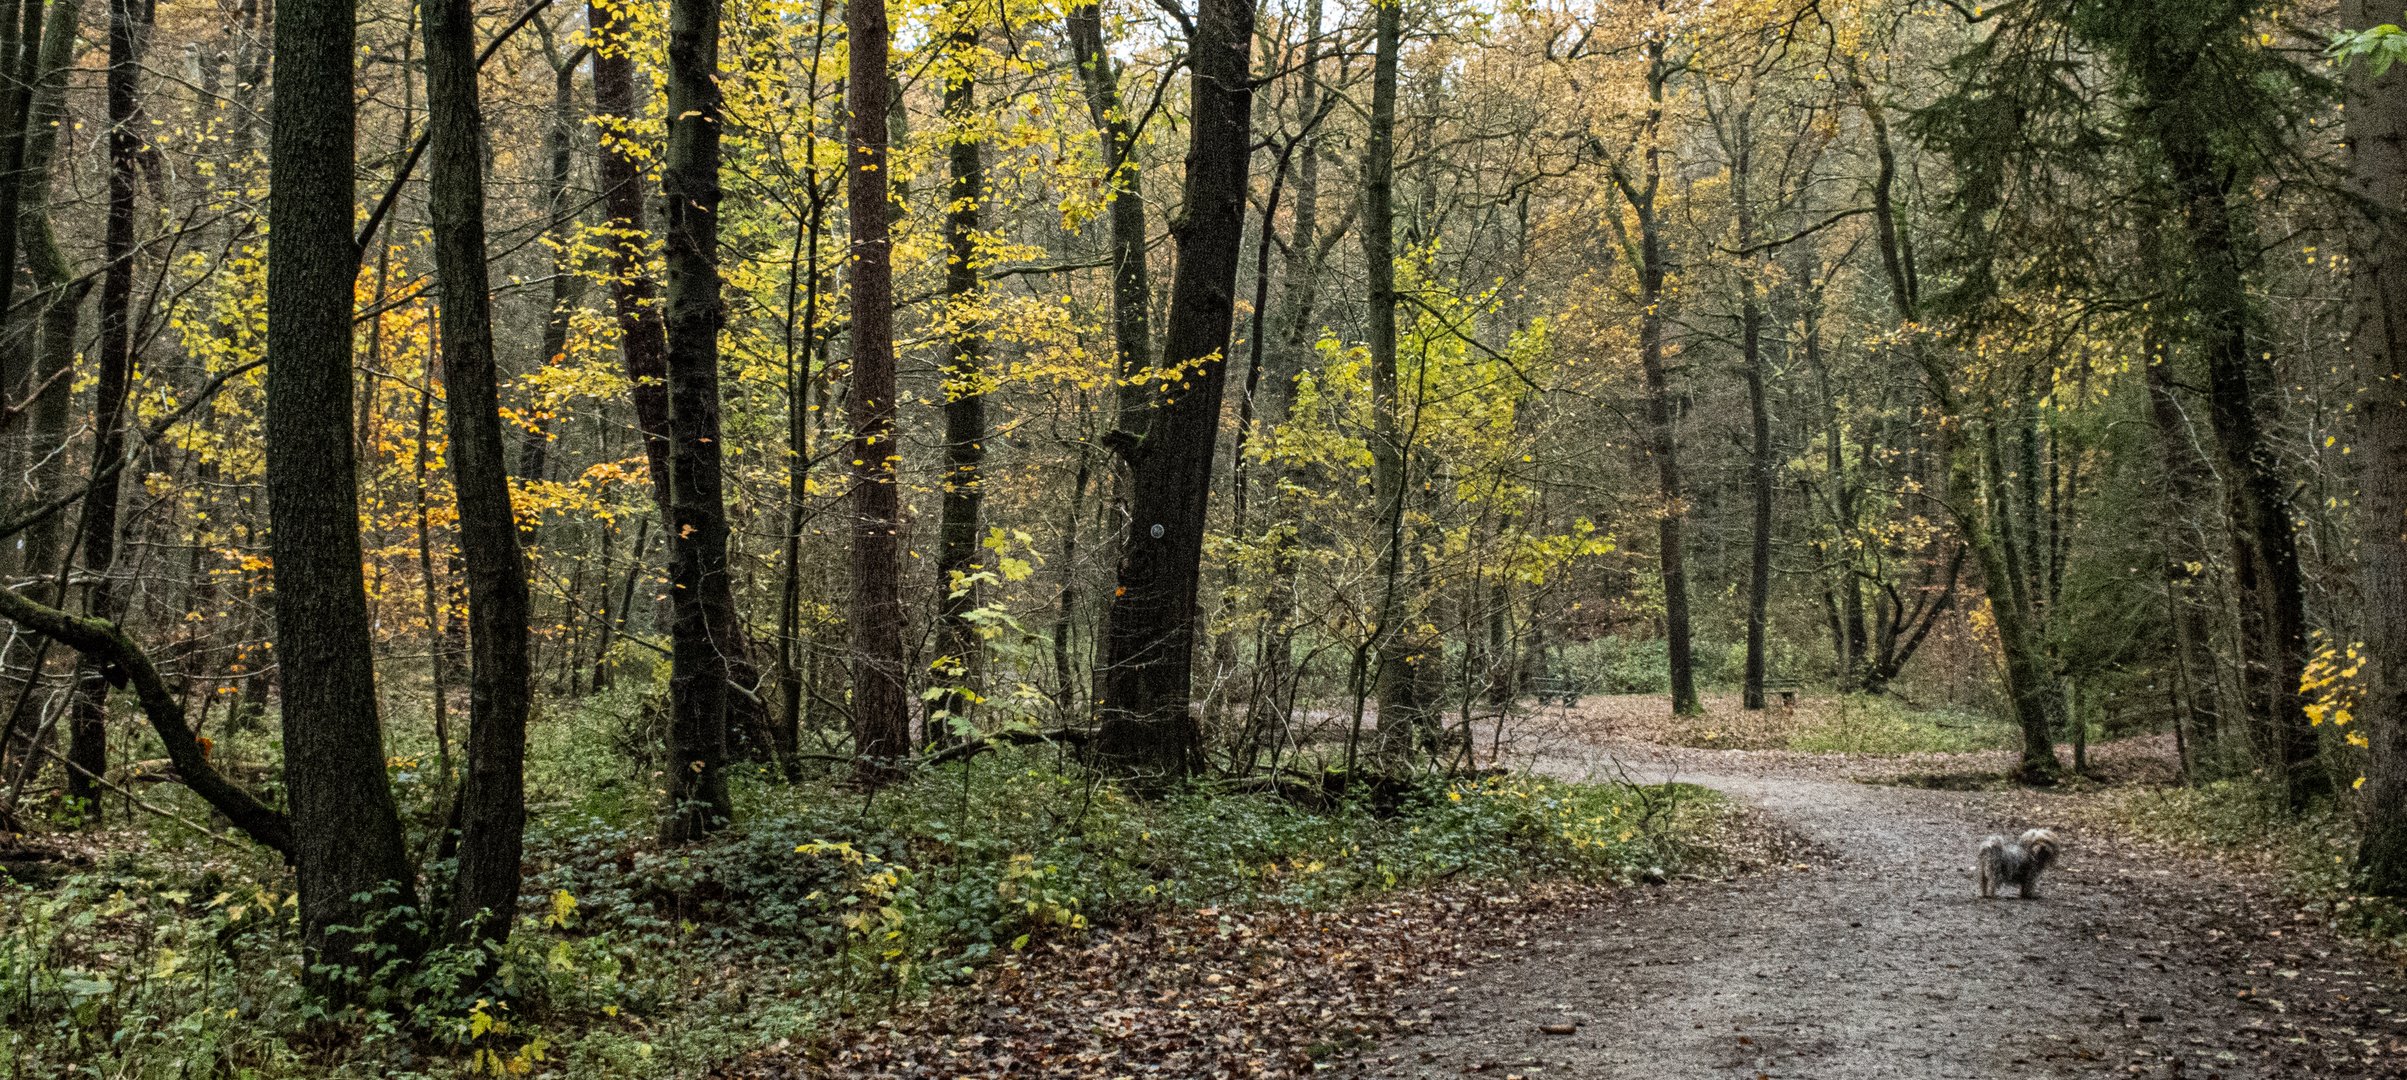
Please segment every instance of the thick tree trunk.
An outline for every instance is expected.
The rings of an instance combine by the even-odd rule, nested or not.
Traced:
[[[267,271],[267,377],[263,439],[275,580],[273,593],[286,785],[293,832],[302,936],[311,984],[338,1002],[354,997],[357,988],[327,968],[370,965],[378,943],[414,952],[415,936],[388,912],[416,905],[416,891],[385,769],[364,587],[352,418],[353,285],[360,257],[352,234],[355,120],[353,7],[349,0],[284,0],[275,8],[270,227],[273,244]]]
[[[123,454],[126,407],[133,367],[132,316],[136,209],[141,145],[139,79],[142,52],[150,19],[145,0],[110,0],[106,86],[109,164],[103,246],[104,267],[99,306],[98,376],[93,405],[93,472],[81,527],[83,571],[90,583],[85,594],[85,612],[93,618],[115,622],[122,606],[111,578],[118,536],[122,472],[107,467]],[[96,665],[79,663],[70,711],[67,787],[69,797],[87,805],[98,823],[97,778],[107,773],[106,721],[109,684]]]
[[[975,235],[980,223],[980,202],[984,198],[974,66],[978,45],[978,9],[966,0],[948,4],[949,45],[959,69],[947,73],[942,99],[951,141],[948,153],[950,172],[945,233],[948,251],[945,285],[951,331],[944,389],[945,465],[937,563],[939,681],[947,690],[936,702],[927,739],[932,743],[948,738],[941,725],[967,718],[978,695],[982,645],[969,614],[980,604],[974,574],[978,572],[986,432],[985,393],[980,330],[974,307],[979,301]]]
[[[889,27],[883,2],[852,0],[847,8],[851,77],[848,170],[853,362],[847,405],[855,436],[850,451],[853,470],[852,591],[853,715],[857,780],[874,786],[895,778],[911,749],[898,571],[900,513],[895,434],[896,398],[888,158]]]
[[[2360,512],[2363,516],[2358,580],[2365,591],[2365,676],[2359,714],[2371,747],[2364,802],[2364,831],[2357,863],[2369,890],[2382,896],[2407,896],[2407,67],[2394,66],[2377,78],[2360,62],[2350,76],[2346,115],[2352,190],[2360,215],[2348,230],[2355,305],[2349,340],[2365,395],[2359,401]],[[2368,28],[2396,17],[2378,0],[2344,0],[2342,21],[2351,29]]]
[[[515,922],[525,819],[523,763],[530,700],[529,587],[509,490],[491,323],[475,29],[472,0],[428,0],[422,8],[429,120],[429,201],[441,303],[447,458],[452,463],[469,605],[471,705],[465,776],[454,816],[459,828],[458,869],[442,934],[449,940],[498,948]]]
[[[1095,748],[1099,759],[1121,769],[1153,777],[1185,775],[1199,756],[1199,734],[1190,699],[1200,560],[1223,389],[1243,221],[1250,142],[1252,6],[1247,0],[1200,0],[1190,55],[1193,105],[1183,215],[1175,228],[1178,255],[1163,360],[1178,377],[1148,384],[1143,433],[1116,432],[1115,444],[1131,469],[1130,530],[1106,618],[1101,726]]]
[[[728,559],[729,528],[723,495],[718,340],[724,316],[718,267],[718,232],[721,95],[717,84],[721,9],[717,0],[671,0],[668,23],[667,146],[662,169],[666,246],[666,340],[671,638],[670,808],[663,839],[675,843],[699,838],[731,820],[733,810],[723,769],[728,754],[731,658],[738,653]]]

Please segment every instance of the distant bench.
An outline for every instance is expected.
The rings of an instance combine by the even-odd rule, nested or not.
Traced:
[[[1800,684],[1788,681],[1766,681],[1763,690],[1767,702],[1776,698],[1784,709],[1794,709],[1801,689]]]
[[[1552,703],[1567,707],[1575,705],[1586,688],[1583,680],[1561,677],[1540,677],[1529,680],[1528,688],[1530,694],[1541,706]]]

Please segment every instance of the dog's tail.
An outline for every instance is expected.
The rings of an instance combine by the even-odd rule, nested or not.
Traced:
[[[1978,847],[1978,854],[1984,857],[1989,857],[2002,854],[2009,845],[2009,840],[2001,835],[1991,835],[1983,840]]]

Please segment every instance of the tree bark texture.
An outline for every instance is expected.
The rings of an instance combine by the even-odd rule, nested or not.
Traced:
[[[351,230],[354,201],[354,9],[349,0],[283,0],[275,9],[270,169],[276,195],[268,208],[272,243],[267,272],[267,372],[263,436],[274,573],[273,605],[286,782],[304,952],[312,965],[353,966],[368,959],[362,949],[381,943],[412,951],[416,935],[389,916],[396,908],[416,906],[416,891],[385,769],[363,579],[355,453],[350,429],[353,401],[353,285],[360,259]],[[319,991],[340,1002],[354,993],[347,981],[306,968]]]
[[[950,131],[945,290],[951,330],[944,387],[945,461],[937,569],[940,665],[939,682],[949,688],[935,706],[945,720],[966,719],[978,694],[982,644],[969,615],[979,605],[979,591],[973,578],[979,563],[986,429],[982,343],[974,309],[980,298],[975,247],[984,185],[973,65],[978,45],[977,8],[965,0],[949,4],[950,46],[961,69],[947,74],[943,105]],[[928,741],[940,741],[946,733],[931,729]]]
[[[1190,703],[1201,552],[1224,386],[1247,184],[1252,94],[1250,65],[1254,12],[1247,0],[1199,0],[1190,64],[1193,103],[1185,186],[1185,212],[1174,228],[1178,257],[1159,378],[1148,381],[1144,431],[1114,439],[1130,470],[1130,529],[1106,618],[1098,757],[1117,768],[1154,777],[1185,775],[1199,757],[1199,728]]]
[[[1109,211],[1113,330],[1119,380],[1116,397],[1119,425],[1132,430],[1141,422],[1138,413],[1147,399],[1137,377],[1151,365],[1151,291],[1147,263],[1147,219],[1141,173],[1133,154],[1134,132],[1119,97],[1118,71],[1106,46],[1099,0],[1073,5],[1064,20],[1091,118],[1097,133],[1111,194]]]
[[[846,12],[851,72],[848,171],[853,362],[847,404],[854,435],[849,454],[853,473],[851,634],[853,655],[853,721],[857,779],[867,784],[881,784],[897,776],[911,748],[898,567],[900,511],[895,433],[897,387],[892,325],[891,215],[888,153],[890,94],[888,17],[880,0],[852,0]]]
[[[670,808],[663,838],[671,842],[694,840],[726,823],[734,814],[723,770],[728,755],[731,658],[736,650],[732,590],[728,575],[729,528],[723,492],[718,337],[724,316],[718,265],[721,95],[717,85],[721,9],[717,0],[671,0],[668,23],[667,146],[662,171],[666,245],[666,341],[671,639]]]
[[[0,466],[9,478],[23,477],[17,490],[27,504],[41,505],[59,496],[68,474],[66,455],[52,452],[66,443],[73,403],[72,370],[79,345],[81,306],[91,290],[92,280],[76,273],[59,242],[52,218],[51,177],[65,101],[65,83],[77,43],[81,11],[78,0],[55,0],[45,25],[40,74],[29,108],[29,128],[17,229],[30,284],[42,291],[38,328],[12,337],[32,360],[31,367],[5,387],[9,408],[23,411],[23,417],[0,417]],[[19,577],[54,575],[60,565],[61,517],[54,514],[24,530],[21,549],[1,558]]]
[[[2348,225],[2355,306],[2349,341],[2363,386],[2357,443],[2361,463],[2359,580],[2365,590],[2364,689],[2358,714],[2371,748],[2363,806],[2366,822],[2357,863],[2371,892],[2407,897],[2407,67],[2395,66],[2377,78],[2360,63],[2350,74],[2346,114],[2350,156],[2350,188],[2360,215]],[[2345,0],[2342,9],[2345,26],[2361,30],[2396,18],[2378,0]]]
[[[1649,101],[1642,130],[1640,178],[1623,186],[1637,218],[1640,243],[1638,272],[1640,312],[1638,348],[1647,396],[1649,455],[1656,469],[1661,506],[1658,511],[1659,566],[1665,601],[1665,622],[1672,710],[1679,715],[1700,711],[1695,681],[1690,603],[1685,556],[1685,521],[1687,509],[1678,457],[1673,393],[1665,357],[1665,288],[1669,265],[1657,203],[1661,179],[1661,128],[1665,90],[1672,73],[1664,41],[1658,35],[1647,43]]]
[[[108,179],[103,231],[103,259],[93,416],[93,473],[83,510],[81,559],[86,578],[85,609],[89,617],[117,620],[122,604],[112,579],[119,528],[122,472],[107,467],[123,454],[126,408],[133,367],[132,314],[141,112],[139,76],[150,16],[146,0],[111,0],[108,9],[108,68],[105,81],[107,119]],[[67,789],[70,797],[90,806],[98,823],[98,778],[107,771],[106,712],[109,683],[92,663],[79,661],[75,673],[75,695],[70,707]]]
[[[1398,372],[1393,198],[1397,85],[1401,43],[1401,1],[1385,0],[1375,5],[1372,81],[1362,183],[1362,240],[1368,289],[1365,322],[1371,389],[1372,423],[1369,439],[1374,506],[1374,539],[1378,553],[1378,598],[1370,652],[1376,664],[1375,682],[1382,744],[1399,738],[1421,719],[1413,665],[1418,658],[1404,626],[1411,607],[1404,571],[1407,461]]]
[[[1770,376],[1762,347],[1764,314],[1754,273],[1741,271],[1740,341],[1750,420],[1748,472],[1751,502],[1748,589],[1746,599],[1745,655],[1742,679],[1742,708],[1750,710],[1765,708],[1767,621],[1771,576],[1773,501],[1777,465],[1767,393]],[[1736,221],[1738,247],[1743,251],[1752,249],[1756,241],[1756,225],[1750,187],[1752,176],[1752,107],[1740,110],[1731,170],[1733,207]]]
[[[592,74],[598,142],[596,171],[609,242],[607,254],[613,306],[639,434],[661,520],[669,521],[669,457],[666,341],[657,288],[647,269],[646,249],[651,237],[646,221],[645,186],[639,161],[623,147],[636,112],[633,61],[628,51],[628,27],[609,5],[592,1],[587,9],[594,47]]]
[[[464,781],[457,797],[458,867],[442,932],[448,940],[499,947],[515,922],[525,821],[523,774],[526,729],[531,705],[529,649],[530,600],[526,566],[511,500],[492,333],[474,11],[470,0],[426,0],[422,8],[429,123],[429,204],[439,285],[447,454],[452,466],[468,595],[470,659],[470,718]]]

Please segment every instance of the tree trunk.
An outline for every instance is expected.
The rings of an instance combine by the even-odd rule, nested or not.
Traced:
[[[1674,406],[1664,354],[1667,255],[1657,205],[1661,176],[1660,134],[1666,85],[1673,72],[1659,35],[1646,43],[1648,105],[1641,131],[1641,175],[1635,182],[1615,173],[1636,216],[1640,234],[1638,275],[1640,314],[1638,348],[1647,394],[1649,455],[1656,468],[1661,505],[1658,510],[1659,565],[1665,597],[1665,621],[1672,710],[1683,716],[1701,711],[1695,684],[1689,589],[1685,570],[1684,523],[1687,511],[1677,453]]]
[[[1740,311],[1741,352],[1747,390],[1750,425],[1749,470],[1751,489],[1750,571],[1747,597],[1742,707],[1751,711],[1765,708],[1767,617],[1771,577],[1773,496],[1777,462],[1772,438],[1767,392],[1770,375],[1762,348],[1763,312],[1752,270],[1741,273],[1742,297]],[[1731,172],[1738,247],[1743,251],[1754,249],[1756,225],[1751,198],[1752,107],[1740,110]]]
[[[1394,748],[1421,718],[1412,663],[1414,656],[1403,627],[1409,605],[1404,578],[1404,518],[1407,458],[1399,397],[1393,203],[1396,102],[1401,34],[1401,1],[1387,0],[1374,6],[1375,44],[1362,187],[1362,240],[1368,289],[1365,323],[1370,374],[1372,421],[1369,439],[1374,507],[1374,540],[1379,554],[1377,588],[1379,592],[1368,655],[1375,660],[1380,743]],[[1347,768],[1353,768],[1353,746],[1349,742]]]
[[[1297,382],[1313,349],[1317,283],[1323,247],[1318,218],[1321,128],[1316,124],[1302,135],[1295,165],[1295,192],[1289,241],[1281,269],[1280,321],[1282,337],[1265,373],[1270,388],[1261,405],[1259,424],[1274,432],[1286,424],[1298,392]],[[1247,729],[1258,737],[1277,719],[1283,730],[1294,666],[1293,649],[1299,523],[1282,515],[1262,530],[1273,548],[1269,564],[1256,693],[1249,707]],[[1308,8],[1298,112],[1309,121],[1327,109],[1320,79],[1322,9],[1316,4]],[[1284,463],[1281,475],[1292,479],[1298,467]]]
[[[1800,336],[1801,353],[1814,378],[1822,432],[1824,473],[1833,542],[1820,553],[1826,565],[1822,574],[1824,606],[1832,641],[1835,683],[1842,692],[1866,688],[1867,651],[1855,541],[1856,487],[1846,463],[1844,430],[1840,418],[1838,393],[1821,348],[1822,291],[1828,276],[1817,286],[1804,248],[1799,248],[1796,277],[1803,300]]]
[[[608,240],[607,257],[613,303],[635,417],[661,522],[669,522],[669,456],[666,342],[656,286],[646,266],[646,248],[650,238],[644,202],[645,187],[639,157],[623,148],[636,117],[633,61],[629,51],[629,28],[612,5],[592,1],[587,8],[593,46],[592,78],[598,136],[597,175]]]
[[[433,406],[441,352],[432,339],[436,328],[429,328],[415,419],[416,439],[412,462],[416,484],[414,495],[416,555],[421,578],[420,609],[426,625],[431,720],[436,742],[439,783],[447,789],[454,776],[449,728],[450,668],[443,643],[447,640],[443,592],[433,553],[432,492],[430,481],[433,447]]]
[[[442,935],[452,941],[497,949],[515,922],[525,819],[523,764],[531,688],[528,648],[529,586],[509,489],[492,335],[486,247],[481,122],[472,0],[430,0],[422,7],[429,123],[429,205],[440,294],[447,455],[452,465],[469,607],[471,700],[465,776],[454,816],[459,828],[458,868]]]
[[[2162,339],[2152,332],[2146,352],[2149,405],[2164,476],[2163,506],[2166,513],[2164,566],[2165,586],[2175,638],[2175,704],[2193,737],[2189,741],[2193,754],[2208,751],[2222,727],[2218,688],[2210,652],[2212,636],[2211,615],[2204,601],[2196,595],[2208,556],[2193,523],[2208,504],[2213,479],[2204,462],[2194,450],[2191,430]]]
[[[1057,689],[1054,701],[1062,723],[1067,727],[1076,717],[1079,692],[1072,661],[1074,630],[1081,601],[1077,569],[1079,532],[1092,472],[1088,446],[1082,442],[1076,446],[1078,459],[1065,518],[1059,556],[1061,568],[1055,617],[1050,636],[1051,653]]]
[[[24,499],[30,505],[43,505],[62,494],[71,461],[65,453],[74,398],[72,382],[82,303],[90,291],[90,280],[75,273],[59,243],[51,219],[50,184],[59,124],[64,111],[65,83],[80,26],[77,0],[57,0],[45,25],[40,77],[30,103],[23,194],[17,225],[31,283],[43,292],[38,325],[0,340],[0,348],[13,348],[34,361],[21,375],[11,364],[5,402],[21,416],[0,417],[0,466],[8,477],[22,477]],[[0,722],[0,777],[16,775],[14,764],[39,765],[41,754],[15,724],[23,715],[25,682],[5,673],[32,667],[39,653],[37,639],[19,635],[0,648],[0,684],[21,704]],[[61,566],[62,515],[53,514],[25,529],[18,546],[0,557],[11,578],[54,580]],[[46,604],[61,601],[40,583],[32,585],[31,597]]]
[[[669,843],[698,839],[731,819],[733,810],[723,771],[729,740],[730,659],[737,651],[728,557],[729,528],[723,495],[718,338],[724,316],[717,262],[721,95],[718,88],[719,0],[671,0],[668,25],[667,146],[661,174],[666,218],[666,371],[668,404],[671,637],[670,811],[662,834]]]
[[[1976,448],[1965,445],[1960,430],[1968,420],[1945,367],[1929,356],[1927,343],[1911,343],[1907,348],[1917,353],[1946,425],[1939,438],[1940,456],[1947,469],[1947,495],[1958,529],[1980,566],[2004,660],[2004,686],[2024,743],[2017,776],[2029,783],[2050,782],[2061,768],[2054,754],[2054,735],[2050,703],[2053,681],[2028,610],[2014,600],[2014,572],[2006,557],[2006,543],[1992,531],[1990,518],[1982,509],[1984,485],[1975,474],[1982,456]]]
[[[84,605],[89,617],[114,622],[122,607],[111,578],[116,550],[122,473],[108,467],[123,454],[126,406],[133,366],[132,307],[139,156],[141,151],[139,80],[142,48],[148,35],[149,16],[145,0],[110,0],[106,86],[109,164],[103,246],[104,267],[99,306],[98,376],[93,405],[93,471],[80,528],[83,570],[89,582]],[[79,663],[70,711],[67,787],[69,797],[89,806],[94,824],[99,821],[97,779],[107,771],[106,722],[109,683],[96,666]]]
[[[2360,61],[2349,77],[2346,111],[2353,205],[2363,216],[2348,229],[2355,304],[2349,342],[2365,392],[2359,403],[2360,508],[2363,523],[2358,580],[2365,591],[2364,694],[2357,710],[2372,750],[2364,801],[2364,831],[2357,862],[2370,891],[2385,896],[2407,896],[2407,67],[2394,66],[2377,78]],[[2391,13],[2377,0],[2344,0],[2343,25],[2360,30],[2388,21]]]
[[[948,126],[950,179],[945,230],[948,253],[945,282],[950,338],[944,393],[946,472],[943,487],[937,570],[939,627],[939,679],[947,690],[936,702],[927,737],[931,743],[945,740],[944,724],[966,720],[978,695],[981,640],[969,616],[980,603],[974,575],[978,571],[986,426],[980,331],[975,309],[979,299],[975,235],[980,223],[980,202],[984,198],[974,66],[978,49],[978,10],[966,0],[953,0],[949,7],[951,63],[959,68],[946,73],[942,102]]]
[[[1111,197],[1109,211],[1113,328],[1118,379],[1116,424],[1124,430],[1136,431],[1147,395],[1137,376],[1150,366],[1151,348],[1149,322],[1151,298],[1147,264],[1147,222],[1139,165],[1133,155],[1133,132],[1119,98],[1117,71],[1103,37],[1100,0],[1088,0],[1070,7],[1064,21],[1090,114],[1099,139]]]
[[[847,405],[855,436],[850,451],[854,476],[853,501],[851,628],[853,656],[853,722],[858,781],[874,786],[894,779],[911,749],[898,576],[900,515],[895,434],[896,399],[888,158],[889,27],[883,2],[852,0],[847,7],[851,108],[848,180],[853,362]]]
[[[13,321],[19,218],[34,89],[39,80],[46,5],[39,0],[14,0],[13,4],[0,10],[0,66],[14,64],[0,83],[0,331]],[[12,374],[21,369],[21,361],[12,355],[7,362]]]
[[[569,203],[574,148],[580,119],[575,110],[574,77],[585,49],[567,58],[554,60],[555,84],[550,127],[546,132],[544,145],[547,169],[543,191],[550,241],[554,245],[550,302],[537,359],[538,369],[563,364],[571,322],[585,280],[575,264],[571,227],[578,216]],[[532,409],[533,414],[520,432],[519,475],[534,480],[545,480],[550,449],[555,436],[551,415]]]
[[[819,63],[827,35],[823,9],[814,27],[807,96],[810,112],[805,130],[806,200],[787,286],[784,335],[786,360],[787,454],[785,513],[777,634],[778,638],[777,672],[781,709],[777,729],[788,778],[799,779],[799,751],[805,700],[809,690],[796,657],[801,647],[802,545],[813,453],[810,400],[815,366],[824,367],[825,338],[818,329],[822,289],[821,254],[829,192],[821,180],[817,160],[819,140]]]
[[[2303,578],[2288,501],[2275,450],[2262,433],[2257,375],[2251,371],[2248,304],[2239,236],[2220,166],[2212,159],[2211,145],[2173,117],[2159,116],[2154,132],[2168,163],[2190,250],[2192,280],[2187,283],[2199,342],[2207,360],[2209,415],[2226,481],[2234,565],[2244,603],[2245,677],[2252,686],[2250,699],[2274,746],[2287,796],[2295,809],[2329,787],[2317,757],[2317,739],[2299,696],[2308,647]],[[2177,91],[2158,88],[2157,101],[2174,101]]]
[[[364,587],[355,458],[349,426],[352,413],[353,288],[360,258],[353,236],[355,10],[349,0],[284,0],[275,8],[270,230],[274,240],[267,271],[267,378],[263,437],[275,578],[273,597],[287,795],[293,831],[301,929],[309,982],[338,1003],[353,998],[358,988],[336,973],[345,966],[371,964],[378,944],[414,953],[415,936],[388,913],[416,905],[416,891],[385,769]]]
[[[1163,359],[1176,378],[1148,384],[1143,434],[1115,433],[1114,446],[1130,466],[1130,530],[1106,619],[1098,758],[1114,767],[1148,776],[1184,776],[1199,756],[1199,732],[1189,704],[1199,573],[1241,244],[1250,142],[1252,5],[1244,0],[1200,0],[1190,55],[1193,104],[1183,214],[1174,229],[1178,254]]]
[[[60,124],[64,116],[66,80],[78,43],[81,0],[54,0],[45,28],[39,79],[31,96],[17,231],[30,283],[43,292],[40,325],[6,339],[34,361],[30,369],[5,388],[7,406],[17,414],[0,418],[0,436],[13,440],[0,461],[14,478],[24,469],[27,504],[40,505],[57,496],[65,475],[65,455],[52,453],[65,442],[73,396],[70,371],[75,357],[80,307],[90,289],[90,280],[76,274],[56,236],[50,194]],[[21,577],[56,571],[61,515],[53,515],[25,529],[24,546],[9,563]]]

